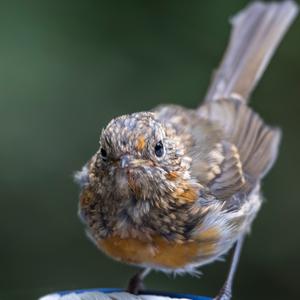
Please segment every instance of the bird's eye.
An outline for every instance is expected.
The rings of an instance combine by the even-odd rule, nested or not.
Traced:
[[[103,148],[101,148],[100,151],[101,157],[103,160],[107,160],[107,151]]]
[[[155,146],[155,155],[158,157],[162,157],[164,154],[164,147],[162,141],[159,141]]]

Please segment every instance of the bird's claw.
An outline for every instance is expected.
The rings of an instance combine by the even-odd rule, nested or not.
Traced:
[[[229,288],[226,286],[224,286],[219,293],[213,300],[231,300],[232,297],[231,288]]]

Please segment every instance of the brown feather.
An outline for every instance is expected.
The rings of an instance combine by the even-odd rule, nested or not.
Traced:
[[[257,181],[263,177],[272,165],[277,156],[277,151],[280,138],[280,131],[265,125],[261,118],[248,107],[239,101],[231,99],[232,100],[223,100],[208,103],[202,106],[198,113],[200,117],[223,129],[223,135],[222,148],[224,159],[220,167],[222,171],[220,175],[212,180],[210,184],[211,190],[215,195],[221,198],[225,198],[231,194],[232,195],[238,191],[242,191],[247,192],[253,188]]]

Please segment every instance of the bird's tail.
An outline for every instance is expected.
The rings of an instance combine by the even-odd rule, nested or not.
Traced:
[[[298,5],[293,1],[284,1],[282,2],[266,3],[256,2],[251,4],[232,18],[232,29],[229,44],[219,67],[214,74],[212,81],[205,98],[205,101],[214,101],[220,99],[234,97],[246,102],[266,68],[273,54],[281,40],[296,16],[298,12]]]

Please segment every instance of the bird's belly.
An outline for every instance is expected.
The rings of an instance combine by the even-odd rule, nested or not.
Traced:
[[[104,239],[98,241],[98,247],[107,254],[117,260],[132,264],[148,266],[155,268],[176,269],[181,269],[192,264],[201,264],[201,261],[207,261],[216,256],[217,250],[217,246],[219,239],[219,231],[215,228],[211,228],[199,234],[196,240],[177,243],[179,242],[172,242],[158,236],[153,236],[151,241],[146,241],[136,238],[129,238],[123,239],[117,236],[114,236]]]

